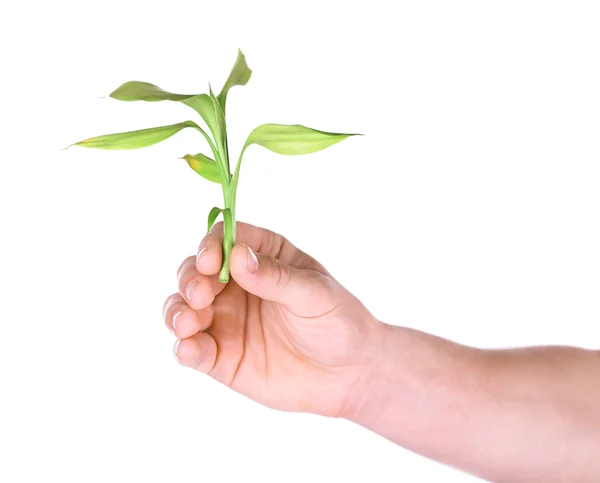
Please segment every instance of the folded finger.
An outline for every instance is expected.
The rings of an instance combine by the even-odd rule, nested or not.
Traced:
[[[193,368],[204,373],[209,373],[213,368],[215,364],[217,355],[217,345],[214,338],[206,332],[199,332],[193,336],[177,341],[174,347],[173,352],[176,359],[181,365]]]
[[[236,243],[242,243],[248,246],[255,252],[277,258],[288,264],[300,268],[311,268],[326,273],[325,268],[311,257],[296,247],[283,236],[270,230],[241,222],[236,223]],[[204,238],[200,244],[196,260],[196,266],[199,273],[207,275],[217,274],[221,270],[222,260],[223,228],[223,222],[218,222]]]
[[[201,274],[197,271],[194,257],[189,257],[182,265],[178,273],[178,279],[179,291],[181,295],[191,308],[196,310],[200,310],[205,308],[212,304],[216,296],[224,289],[225,285],[219,283],[217,274],[209,276]]]
[[[211,326],[214,314],[214,308],[212,304],[202,310],[195,310],[190,307],[180,294],[176,294],[171,297],[172,302],[167,307],[164,313],[165,324],[170,331],[180,339],[189,337],[199,332],[206,330]]]

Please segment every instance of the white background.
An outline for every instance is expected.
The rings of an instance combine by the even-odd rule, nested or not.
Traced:
[[[231,90],[228,105],[231,150],[236,153],[250,129],[263,122],[298,123],[325,130],[367,134],[306,157],[281,157],[256,146],[247,152],[239,190],[239,219],[279,231],[321,261],[383,321],[410,326],[482,348],[565,343],[598,349],[600,337],[600,187],[600,18],[596,2],[514,1],[225,2],[54,2],[15,2],[0,9],[1,75],[0,274],[2,313],[0,332],[0,479],[4,482],[227,482],[257,480],[265,482],[473,482],[479,480],[410,453],[349,422],[267,410],[199,374],[176,365],[171,354],[174,338],[162,325],[162,300],[176,289],[175,272],[182,259],[195,251],[204,231],[207,211],[221,201],[220,189],[196,176],[178,156],[204,149],[199,134],[185,131],[156,147],[125,153],[62,147],[91,136],[194,119],[194,112],[179,103],[123,103],[102,97],[127,80],[146,80],[173,92],[196,93],[220,87],[241,47],[254,74],[248,86]]]

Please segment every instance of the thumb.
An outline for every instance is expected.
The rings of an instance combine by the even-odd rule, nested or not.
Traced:
[[[232,251],[230,261],[230,267],[231,275],[240,287],[250,293],[263,299],[284,305],[297,315],[307,317],[322,315],[335,306],[333,294],[334,281],[329,277],[315,270],[297,268],[289,265],[276,258],[255,253],[251,248],[243,244],[237,244]]]

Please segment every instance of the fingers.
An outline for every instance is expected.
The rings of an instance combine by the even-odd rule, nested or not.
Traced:
[[[308,255],[300,250],[282,236],[269,230],[237,221],[236,228],[236,242],[245,244],[256,252],[280,259],[285,263],[301,268],[309,268],[326,273],[325,268]],[[196,267],[198,272],[205,275],[213,275],[218,273],[221,268],[222,262],[223,223],[219,222],[213,226],[210,233],[206,235],[200,244],[196,260]]]
[[[297,268],[271,256],[256,253],[249,247],[242,244],[236,244],[232,251],[231,256],[230,268],[232,276],[241,288],[263,299],[279,303],[284,305],[295,314],[306,317],[314,317],[330,311],[339,304],[340,287],[331,277],[314,270]]]
[[[200,244],[195,259],[196,270],[201,274],[210,276],[218,273],[222,264],[222,255],[223,233],[222,223],[215,225],[209,234],[206,235]]]
[[[180,339],[184,339],[209,328],[212,322],[214,314],[214,306],[210,305],[200,310],[193,310],[187,303],[179,293],[169,297],[165,303],[163,314],[165,324],[174,335]]]
[[[209,373],[213,368],[215,364],[217,355],[217,345],[213,337],[205,332],[200,332],[190,337],[182,340],[178,340],[175,344],[173,351],[175,357],[180,364],[197,370],[204,373]]]
[[[180,364],[207,373],[211,371],[215,364],[217,351],[217,346],[213,337],[204,331],[211,326],[214,316],[214,299],[227,285],[219,283],[217,274],[220,263],[220,245],[213,245],[205,270],[205,274],[199,273],[196,267],[196,257],[188,257],[180,266],[177,272],[179,293],[171,295],[164,304],[163,315],[166,325],[178,339],[173,350],[175,357]],[[210,267],[213,261],[218,268],[213,271]],[[204,252],[210,247],[206,245]]]
[[[209,306],[213,302],[215,297],[224,289],[225,285],[219,283],[217,274],[209,276],[198,273],[196,266],[196,257],[188,257],[182,264],[179,269],[177,274],[180,294],[186,300],[190,307],[196,310],[200,310]]]

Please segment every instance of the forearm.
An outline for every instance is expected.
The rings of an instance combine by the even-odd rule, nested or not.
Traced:
[[[473,349],[413,330],[384,325],[380,355],[356,386],[347,408],[348,418],[415,452],[497,482],[600,482],[600,353],[563,347],[492,351]]]

